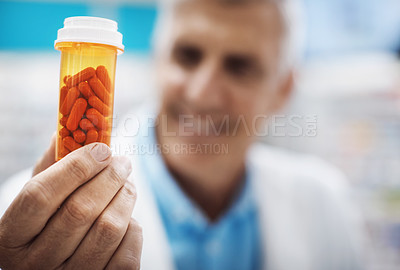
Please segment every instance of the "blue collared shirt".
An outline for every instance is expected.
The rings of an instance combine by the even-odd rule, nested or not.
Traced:
[[[253,270],[261,268],[262,256],[260,234],[257,209],[251,186],[251,171],[247,170],[245,184],[227,212],[214,223],[210,223],[207,218],[194,203],[186,195],[175,181],[163,161],[161,154],[155,150],[151,152],[140,156],[140,164],[145,178],[149,183],[153,193],[154,193],[171,249],[176,269],[181,270],[195,270],[199,269],[210,270],[222,270],[226,269],[233,270]],[[157,141],[154,128],[150,128],[149,136],[141,136],[138,143],[147,145],[148,149],[156,149]]]

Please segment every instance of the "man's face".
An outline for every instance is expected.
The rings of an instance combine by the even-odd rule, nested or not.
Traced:
[[[274,111],[281,101],[284,81],[279,69],[283,30],[278,11],[274,5],[257,1],[253,3],[232,5],[222,4],[214,0],[193,0],[183,2],[176,7],[170,31],[167,35],[166,41],[158,56],[158,79],[162,92],[161,115],[166,116],[168,123],[167,132],[177,132],[179,141],[194,143],[228,143],[233,145],[247,147],[254,139],[254,135],[261,122]]]

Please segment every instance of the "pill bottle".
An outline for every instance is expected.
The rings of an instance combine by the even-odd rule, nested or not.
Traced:
[[[117,23],[111,20],[97,17],[79,17],[65,18],[64,27],[58,30],[58,34],[54,49],[61,51],[59,105],[56,152],[56,160],[58,161],[69,153],[85,145],[95,142],[100,142],[110,145],[113,111],[115,75],[117,55],[121,54],[124,49],[122,42],[122,34],[118,32]]]

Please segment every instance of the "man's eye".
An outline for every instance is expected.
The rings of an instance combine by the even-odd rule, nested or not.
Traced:
[[[229,73],[234,76],[246,76],[251,75],[251,73],[255,71],[255,68],[251,60],[246,57],[234,56],[230,56],[225,59],[224,64],[225,70]]]
[[[202,51],[200,49],[193,46],[180,46],[182,47],[177,47],[174,51],[173,56],[178,63],[183,66],[188,68],[192,68],[195,67],[201,62],[203,55]]]

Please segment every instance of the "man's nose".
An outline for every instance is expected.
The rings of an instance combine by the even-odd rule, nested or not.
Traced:
[[[189,86],[187,89],[186,97],[191,103],[200,107],[204,109],[220,109],[226,104],[227,100],[227,90],[224,81],[223,75],[217,63],[212,62],[202,66],[194,73]]]

